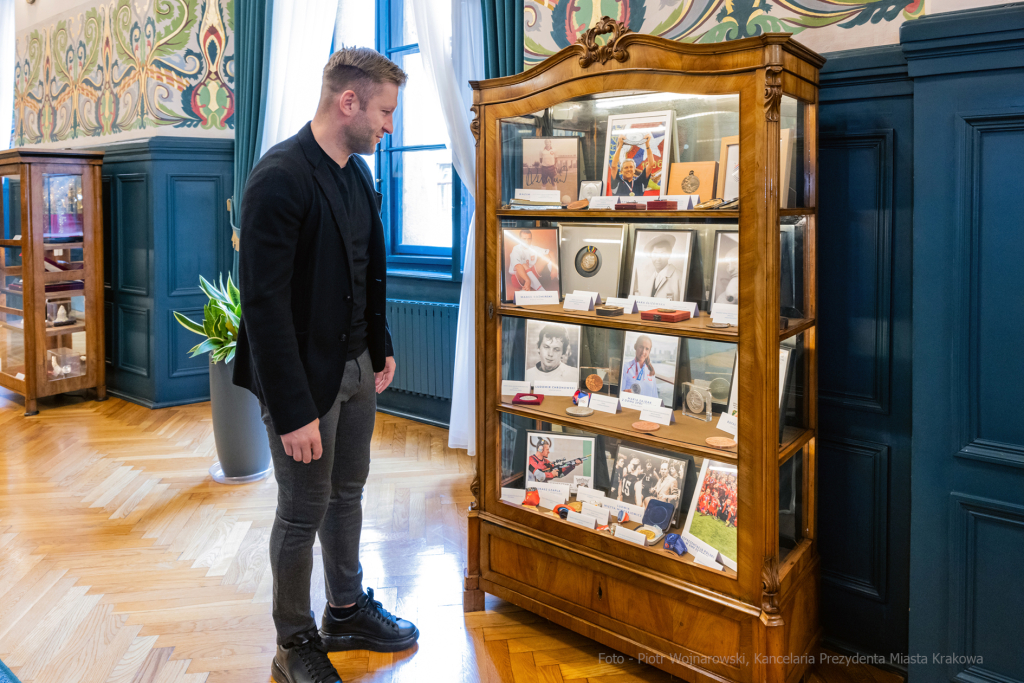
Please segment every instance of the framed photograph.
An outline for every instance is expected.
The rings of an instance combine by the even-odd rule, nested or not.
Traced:
[[[708,162],[697,162],[671,163],[667,195],[699,195],[699,203],[714,198],[718,172],[718,162],[712,161]]]
[[[711,292],[711,303],[738,304],[739,268],[738,231],[718,231],[715,236],[714,257],[714,267]]]
[[[779,186],[780,208],[796,207],[797,203],[797,189],[795,183],[795,157],[796,137],[794,129],[790,128],[780,129],[780,181]]]
[[[619,396],[619,382],[621,375],[623,342],[625,333],[623,330],[590,326],[584,326],[581,331],[580,372],[579,388],[584,391],[611,396]]]
[[[581,326],[534,320],[528,320],[526,328],[526,344],[524,366],[524,379],[531,382],[538,381],[579,382],[579,367]]]
[[[561,295],[559,273],[558,228],[503,228],[502,233],[503,255],[503,302],[509,303],[514,301],[516,291],[557,291]]]
[[[672,336],[648,334],[634,331],[626,331],[623,350],[623,363],[620,381],[620,392],[626,391],[656,398],[661,398],[664,406],[675,407],[676,387],[677,366],[679,355],[680,339]]]
[[[580,200],[589,200],[593,198],[601,196],[603,187],[603,181],[598,180],[596,181],[582,181],[580,185],[579,196]]]
[[[672,527],[678,524],[682,496],[685,485],[687,461],[679,460],[662,455],[619,445],[611,477],[611,485],[608,496],[617,500],[645,507],[648,501],[654,498],[673,504]]]
[[[551,432],[527,431],[528,453],[526,472],[527,487],[533,482],[543,482],[568,483],[574,488],[581,484],[589,488],[593,482],[593,461],[595,450],[595,437],[571,436]]]
[[[576,136],[522,138],[523,189],[559,190],[563,204],[574,201],[578,198],[581,154],[581,139]]]
[[[737,344],[733,343],[690,338],[684,340],[680,366],[680,381],[689,382],[707,389],[711,396],[711,400],[717,411],[724,410],[728,403],[733,386],[737,353]]]
[[[725,137],[721,139],[717,185],[718,197],[728,201],[738,198],[740,189],[739,184],[739,135]]]
[[[686,301],[692,255],[696,242],[696,232],[692,230],[666,230],[636,229],[635,235],[628,295],[666,298],[672,301]]]
[[[736,466],[704,458],[682,533],[717,551],[724,564],[735,571],[737,567],[737,549],[738,479]]]
[[[623,197],[661,197],[667,194],[667,175],[673,143],[674,110],[647,113],[609,116],[603,167],[604,195]]]
[[[560,238],[561,277],[564,292],[571,292],[576,290],[597,291],[603,298],[618,297],[627,224],[599,224],[563,223],[559,226]]]

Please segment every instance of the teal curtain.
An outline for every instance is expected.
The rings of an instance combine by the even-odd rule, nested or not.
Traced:
[[[493,78],[515,74],[524,70],[524,0],[481,0],[483,20],[485,64],[485,78]]]
[[[235,29],[236,63],[234,177],[233,195],[231,205],[231,223],[235,236],[239,237],[238,228],[244,189],[248,176],[260,155],[266,109],[266,92],[268,83],[271,42],[271,22],[273,14],[273,0],[247,0],[234,5],[236,14]],[[234,281],[238,281],[238,253],[234,252],[233,269]]]

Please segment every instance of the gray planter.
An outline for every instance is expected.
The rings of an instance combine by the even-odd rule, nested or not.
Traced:
[[[210,388],[214,434],[219,462],[210,469],[211,476],[220,483],[237,484],[257,481],[267,476],[272,468],[267,431],[262,421],[259,403],[255,396],[247,390],[236,386],[232,382],[233,363],[214,363],[210,362]]]

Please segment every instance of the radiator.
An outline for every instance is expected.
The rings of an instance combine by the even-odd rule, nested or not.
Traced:
[[[450,400],[452,392],[458,313],[459,307],[455,304],[442,304],[388,299],[387,304],[387,316],[392,338],[397,369],[390,388],[402,392]]]

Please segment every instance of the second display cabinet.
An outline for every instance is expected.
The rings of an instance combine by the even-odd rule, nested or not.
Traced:
[[[477,146],[476,339],[478,475],[470,517],[465,609],[482,609],[484,592],[498,596],[687,680],[794,681],[802,677],[820,635],[818,611],[819,562],[815,540],[816,425],[815,278],[817,82],[823,59],[781,33],[703,46],[632,33],[607,17],[572,45],[523,74],[473,83]],[[625,311],[588,306],[573,292],[594,292]],[[570,210],[565,205],[590,196],[589,208]],[[653,319],[634,309],[664,309]]]

